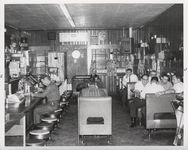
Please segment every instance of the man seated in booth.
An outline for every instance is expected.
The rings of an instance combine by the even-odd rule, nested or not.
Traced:
[[[123,81],[123,86],[126,87],[127,87],[127,83],[130,82],[137,82],[138,80],[138,79],[137,75],[134,74],[131,68],[129,68],[126,70],[126,74],[123,76],[123,80],[122,83]]]
[[[83,89],[88,87],[88,82],[80,82],[82,83],[78,83],[76,87],[76,91],[79,92]]]
[[[83,88],[81,91],[81,94],[79,95],[84,96],[107,96],[107,94],[103,88],[98,87],[97,83],[95,81],[95,77],[92,77],[89,83],[88,82],[88,87],[87,88]]]
[[[179,75],[178,74],[174,74],[172,77],[173,88],[176,94],[177,93],[183,93],[184,90],[183,87],[182,77]]]
[[[160,85],[163,86],[164,89],[167,90],[171,90],[173,86],[172,87],[172,83],[169,81],[170,77],[166,74],[164,72],[161,76]]]
[[[130,82],[137,82],[138,80],[138,79],[137,75],[134,74],[131,68],[128,68],[126,71],[126,73],[123,77],[122,83],[123,85],[124,90],[123,88],[122,98],[123,106],[126,104],[127,104],[127,94],[128,96],[127,87],[127,83]]]
[[[41,76],[41,81],[44,86],[47,87],[42,91],[44,92],[39,93],[35,93],[31,95],[34,97],[36,97],[47,98],[47,102],[44,104],[42,104],[38,106],[34,109],[34,123],[39,123],[40,121],[40,116],[43,114],[48,113],[54,111],[58,108],[60,99],[60,95],[58,85],[57,87],[56,83],[52,82],[49,76],[43,76],[42,78]]]
[[[173,85],[172,89],[168,89],[164,91],[156,93],[159,96],[163,94],[172,93],[176,93],[176,99],[175,99],[171,101],[178,102],[177,104],[180,105],[175,109],[175,113],[177,122],[177,127],[176,132],[177,136],[175,137],[173,144],[176,145],[177,145],[178,139],[179,138],[175,138],[177,137],[181,137],[180,139],[182,138],[181,136],[181,132],[177,132],[180,131],[182,130],[180,129],[183,129],[184,124],[183,119],[184,121],[183,117],[184,119],[183,112],[183,98],[184,100],[183,95],[184,91],[183,86],[182,77],[180,75],[176,74],[175,73],[172,77],[172,81]]]
[[[129,104],[130,109],[131,123],[130,127],[135,127],[136,125],[136,121],[137,117],[136,119],[137,110],[138,108],[142,108],[144,109],[146,104],[145,99],[145,95],[149,93],[156,93],[160,91],[164,91],[164,88],[160,85],[158,83],[158,78],[156,77],[152,77],[151,79],[151,83],[147,83],[149,82],[149,77],[147,75],[143,75],[141,81],[142,83],[137,82],[135,86],[135,89],[134,91],[136,96],[134,99],[133,98]],[[143,110],[143,116],[145,119],[145,110]],[[140,86],[140,88],[141,89],[137,90],[136,89]]]
[[[104,88],[103,82],[101,80],[97,74],[96,74],[91,78],[94,78],[94,80],[98,88]]]
[[[149,83],[148,75],[144,74],[141,78],[141,81],[138,81],[135,85],[135,86],[134,90],[131,91],[135,94],[135,98],[131,99],[129,102],[130,113],[131,119],[131,123],[130,127],[134,127],[136,124],[136,116],[137,108],[144,106],[145,103],[140,99],[140,94]]]
[[[172,81],[173,85],[172,88],[168,89],[165,90],[161,92],[158,92],[155,94],[160,95],[170,93],[183,93],[184,89],[183,91],[183,84],[182,80],[181,82],[182,78],[180,75],[176,74],[175,73],[172,77]]]
[[[151,78],[153,77],[157,77],[157,72],[155,70],[151,70],[149,74],[149,82],[151,82]]]

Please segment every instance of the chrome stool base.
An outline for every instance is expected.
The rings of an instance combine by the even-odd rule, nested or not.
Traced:
[[[30,138],[33,139],[43,140],[47,141],[51,139],[50,131],[48,130],[31,130],[29,133]]]
[[[26,142],[26,146],[46,146],[46,144],[44,140],[34,139],[28,139]]]

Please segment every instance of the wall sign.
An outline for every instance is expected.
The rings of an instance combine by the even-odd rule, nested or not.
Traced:
[[[59,33],[59,38],[60,42],[88,42],[89,40],[89,34],[86,32],[80,32],[76,33]]]

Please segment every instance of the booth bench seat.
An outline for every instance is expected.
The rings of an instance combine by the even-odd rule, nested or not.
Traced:
[[[103,96],[105,97],[99,96],[101,97],[78,97],[78,133],[79,139],[81,136],[88,135],[106,135],[111,136],[112,134],[112,98],[109,96]],[[110,138],[108,141],[109,142]]]
[[[169,129],[176,128],[177,125],[176,120],[176,119],[173,108],[172,109],[171,101],[175,99],[175,94],[173,93],[169,94],[166,94],[159,96],[154,95],[156,94],[147,94],[146,97],[146,128],[149,132],[149,137],[150,135],[151,128],[152,129]]]

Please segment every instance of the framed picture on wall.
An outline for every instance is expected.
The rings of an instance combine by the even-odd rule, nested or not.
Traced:
[[[56,40],[56,32],[48,32],[48,40]]]

